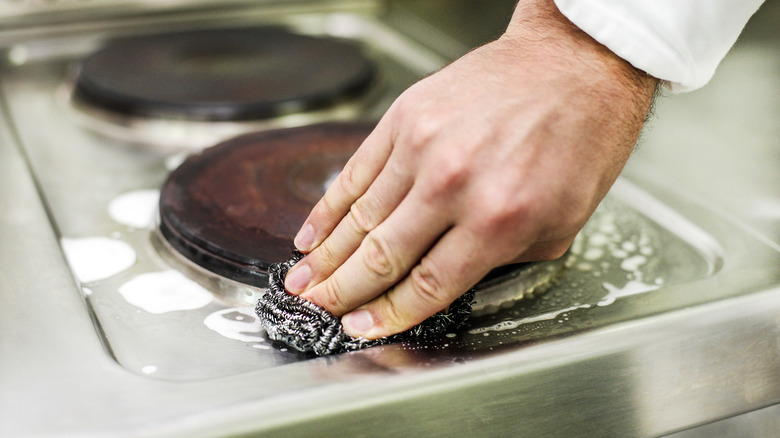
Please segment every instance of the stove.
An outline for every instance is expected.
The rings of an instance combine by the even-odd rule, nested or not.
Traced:
[[[297,2],[287,8],[271,2],[204,16],[192,12],[137,18],[145,26],[130,26],[108,15],[52,36],[36,31],[8,46],[0,75],[4,117],[0,130],[9,230],[25,229],[29,233],[4,235],[3,267],[24,259],[11,281],[2,325],[3,343],[20,351],[8,374],[26,376],[3,394],[3,412],[19,398],[22,406],[42,405],[0,426],[7,433],[171,436],[266,432],[287,434],[364,431],[415,411],[408,427],[431,431],[449,430],[442,422],[501,402],[513,407],[518,391],[532,391],[536,384],[550,378],[576,391],[579,378],[594,379],[623,395],[603,401],[620,411],[631,391],[652,409],[662,410],[661,396],[644,387],[664,377],[630,356],[658,347],[668,329],[685,327],[684,336],[727,329],[730,319],[713,309],[752,294],[778,284],[777,274],[747,275],[780,262],[778,249],[654,178],[654,170],[637,167],[622,176],[562,260],[500,271],[480,284],[484,299],[466,327],[433,343],[388,345],[326,358],[314,358],[266,340],[252,308],[267,284],[266,267],[290,256],[292,237],[310,208],[395,97],[415,81],[446,64],[449,59],[388,24],[387,11],[380,2]],[[673,427],[664,422],[632,428],[655,433]],[[627,393],[619,369],[634,378]],[[768,380],[776,369],[758,370]],[[40,411],[49,421],[33,421]]]

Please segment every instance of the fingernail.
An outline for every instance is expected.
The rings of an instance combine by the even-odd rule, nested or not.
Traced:
[[[342,317],[342,324],[346,332],[352,336],[356,337],[368,335],[374,325],[373,317],[369,311],[365,310],[358,310],[347,314]]]
[[[303,263],[304,264],[298,263],[288,274],[285,279],[285,289],[291,293],[296,294],[302,293],[310,281],[311,275],[311,269],[307,264]]]
[[[314,242],[315,234],[313,226],[310,224],[305,224],[298,233],[294,239],[294,243],[296,247],[299,251],[306,252],[310,251],[312,246]]]

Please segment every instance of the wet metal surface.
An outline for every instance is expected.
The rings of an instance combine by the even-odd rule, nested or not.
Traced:
[[[161,251],[152,208],[137,221],[137,214],[156,201],[156,191],[186,155],[181,149],[152,147],[148,139],[170,138],[178,125],[130,139],[138,125],[127,124],[119,137],[89,127],[66,97],[73,63],[88,51],[6,63],[0,75],[3,109],[0,137],[1,206],[0,234],[0,435],[209,436],[256,432],[293,436],[384,432],[388,436],[459,434],[616,436],[659,435],[780,402],[780,321],[780,248],[772,236],[773,222],[752,222],[740,211],[727,211],[737,200],[772,191],[744,174],[730,190],[710,193],[692,169],[719,164],[719,154],[688,155],[696,146],[675,144],[683,116],[665,118],[664,113],[678,112],[731,86],[727,76],[714,89],[660,105],[658,121],[618,182],[575,243],[565,271],[546,294],[471,320],[466,327],[433,343],[387,345],[325,358],[312,358],[268,341],[253,316],[250,287],[213,279],[193,265]],[[350,29],[376,56],[384,86],[362,102],[361,119],[372,120],[393,100],[390,96],[446,61],[391,32],[360,34],[365,29],[384,29],[370,18],[337,15],[330,18],[302,17],[316,29]],[[758,123],[745,142],[745,155],[762,158],[777,145],[776,126]],[[769,62],[735,49],[723,70]],[[776,117],[777,103],[765,94],[759,104]],[[755,74],[758,82],[778,80],[768,71]],[[729,150],[713,140],[709,150]],[[761,45],[744,49],[768,55]]]

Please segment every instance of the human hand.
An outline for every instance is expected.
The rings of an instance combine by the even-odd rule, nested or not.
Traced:
[[[561,15],[550,0],[527,0],[519,3],[506,34],[496,41],[479,48],[408,89],[394,103],[312,211],[295,239],[296,248],[309,254],[290,271],[285,281],[286,289],[324,307],[341,318],[346,333],[372,339],[404,331],[447,306],[493,268],[506,263],[555,259],[563,254],[619,174],[636,141],[652,101],[657,81],[637,70],[575,27]]]

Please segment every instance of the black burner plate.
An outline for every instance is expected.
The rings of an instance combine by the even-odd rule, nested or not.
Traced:
[[[191,157],[170,175],[162,188],[160,202],[161,232],[174,248],[199,265],[226,277],[249,284],[266,286],[268,265],[289,259],[294,248],[292,241],[297,231],[328,185],[373,128],[374,124],[345,122],[313,125],[302,127],[248,134],[229,140]]]
[[[208,120],[241,120],[267,118],[291,112],[321,108],[359,93],[368,86],[375,74],[375,68],[356,43],[335,38],[306,36],[275,27],[209,30],[130,37],[113,41],[84,60],[76,80],[74,94],[81,101],[103,108],[133,115]]]

